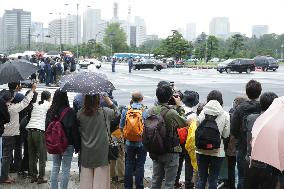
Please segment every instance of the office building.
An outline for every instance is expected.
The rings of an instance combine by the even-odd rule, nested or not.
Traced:
[[[11,10],[5,10],[2,21],[2,45],[3,49],[6,49],[13,48],[20,45],[28,44],[29,34],[29,30],[31,26],[31,12],[23,11],[23,9],[13,9]]]
[[[77,16],[75,15],[71,15],[64,18],[54,20],[50,22],[49,23],[49,32],[50,38],[53,38],[55,44],[66,44],[73,45],[77,44],[77,36],[78,38],[78,43],[81,43],[81,18],[79,15],[78,22],[78,27],[77,24]],[[77,28],[78,30],[78,36],[77,33]]]
[[[230,25],[229,18],[225,17],[216,17],[212,19],[209,26],[209,35],[214,35],[216,37],[224,39],[228,38],[230,33]]]
[[[146,41],[155,40],[159,40],[159,39],[158,35],[153,34],[151,35],[147,35],[146,37]]]
[[[114,21],[118,21],[119,20],[118,13],[118,5],[119,7],[118,2],[114,2],[113,5],[113,19]]]
[[[84,12],[83,17],[83,42],[87,43],[89,39],[95,39],[95,41],[98,34],[99,30],[98,28],[100,23],[102,22],[101,17],[101,10],[97,9],[88,9]]]
[[[42,32],[43,23],[41,22],[31,22],[31,41],[34,42],[40,42],[44,41],[42,40],[43,30]]]
[[[136,27],[136,46],[138,47],[143,44],[146,40],[146,25],[144,19],[140,17],[136,16],[134,20],[134,24]]]
[[[137,30],[136,32],[137,27],[135,26],[130,26],[130,37],[129,35],[130,41],[130,46],[136,46],[136,42]]]
[[[196,24],[194,23],[189,23],[186,25],[185,38],[189,41],[194,41],[196,38]]]
[[[256,36],[254,37],[259,38],[263,35],[266,34],[268,34],[269,27],[267,26],[269,25],[253,25],[252,28],[252,36]]]

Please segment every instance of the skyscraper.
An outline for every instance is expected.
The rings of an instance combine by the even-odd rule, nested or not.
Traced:
[[[192,41],[196,39],[196,24],[194,23],[188,23],[186,26],[186,30],[185,34],[186,33],[185,37],[188,41]]]
[[[42,22],[31,22],[31,41],[37,42],[41,42],[43,41],[42,38],[43,33],[42,30]]]
[[[144,19],[140,17],[136,16],[135,19],[134,24],[136,27],[136,46],[138,47],[143,44],[146,40],[146,25]]]
[[[265,34],[268,34],[269,26],[267,25],[253,25],[252,28],[252,36],[256,36],[254,37],[258,38]]]
[[[212,19],[209,26],[209,34],[212,35],[213,35],[219,38],[225,39],[229,37],[230,31],[230,25],[229,18],[225,17],[216,17]]]
[[[99,24],[100,24],[102,20],[101,19],[101,10],[97,9],[88,9],[84,12],[83,19],[83,42],[88,42],[88,40],[93,39],[97,40],[96,39],[97,34],[98,36],[99,29],[98,31]]]
[[[77,16],[75,15],[71,15],[64,18],[54,20],[50,22],[49,23],[49,33],[50,37],[54,39],[54,43],[59,44],[68,44],[75,45],[77,42],[77,27],[79,28],[78,33],[79,38],[78,40],[80,44],[81,40],[81,19],[80,15],[79,18],[78,27],[77,24]]]
[[[31,26],[31,12],[23,11],[23,9],[14,9],[10,10],[5,10],[5,12],[3,16],[3,23],[2,28],[3,35],[2,33],[3,39],[3,49],[12,48],[16,46],[24,44],[28,44],[29,34],[29,30]]]
[[[118,2],[114,2],[113,5],[113,20],[118,21],[119,20],[118,13]]]

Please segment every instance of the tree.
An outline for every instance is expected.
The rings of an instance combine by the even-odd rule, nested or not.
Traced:
[[[103,40],[104,44],[110,47],[112,46],[112,53],[123,52],[128,50],[128,46],[126,42],[126,34],[122,28],[121,27],[119,23],[112,23],[108,25],[108,26],[105,30],[105,34]]]
[[[219,47],[219,43],[218,39],[214,36],[210,35],[207,40],[207,58],[206,62],[212,58],[216,56],[217,56]]]
[[[175,30],[171,31],[173,32],[172,35],[167,37],[166,39],[162,41],[161,46],[154,51],[155,53],[153,54],[158,55],[163,55],[166,57],[173,57],[177,60],[188,57],[192,52],[193,48],[191,44],[183,38],[182,34]]]
[[[194,53],[195,57],[199,59],[203,59],[205,57],[206,41],[207,36],[203,31],[197,38],[194,43]]]
[[[240,34],[236,34],[232,36],[230,47],[230,52],[232,57],[236,57],[239,52],[240,54],[240,51],[244,50],[244,48],[245,44],[244,46],[245,37],[242,35]]]

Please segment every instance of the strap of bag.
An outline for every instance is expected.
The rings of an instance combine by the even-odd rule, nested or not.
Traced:
[[[114,142],[112,139],[112,138],[109,131],[108,127],[106,123],[106,118],[104,109],[102,108],[105,122],[106,127],[109,141],[109,144],[113,144]]]
[[[163,106],[167,108],[163,110],[160,112],[160,113],[163,118],[165,117],[165,116],[171,108],[167,107],[169,106]]]
[[[63,121],[62,120],[66,114],[67,113],[68,113],[70,109],[68,106],[67,109],[66,107],[60,115],[59,121]]]

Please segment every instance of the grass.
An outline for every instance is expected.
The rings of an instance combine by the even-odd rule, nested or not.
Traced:
[[[284,65],[284,62],[279,62],[279,64]]]
[[[212,69],[216,68],[216,67],[218,63],[214,62],[209,62],[205,63],[204,61],[200,62],[197,62],[196,66],[194,62],[185,62],[184,66],[189,68],[193,68],[206,69]]]

